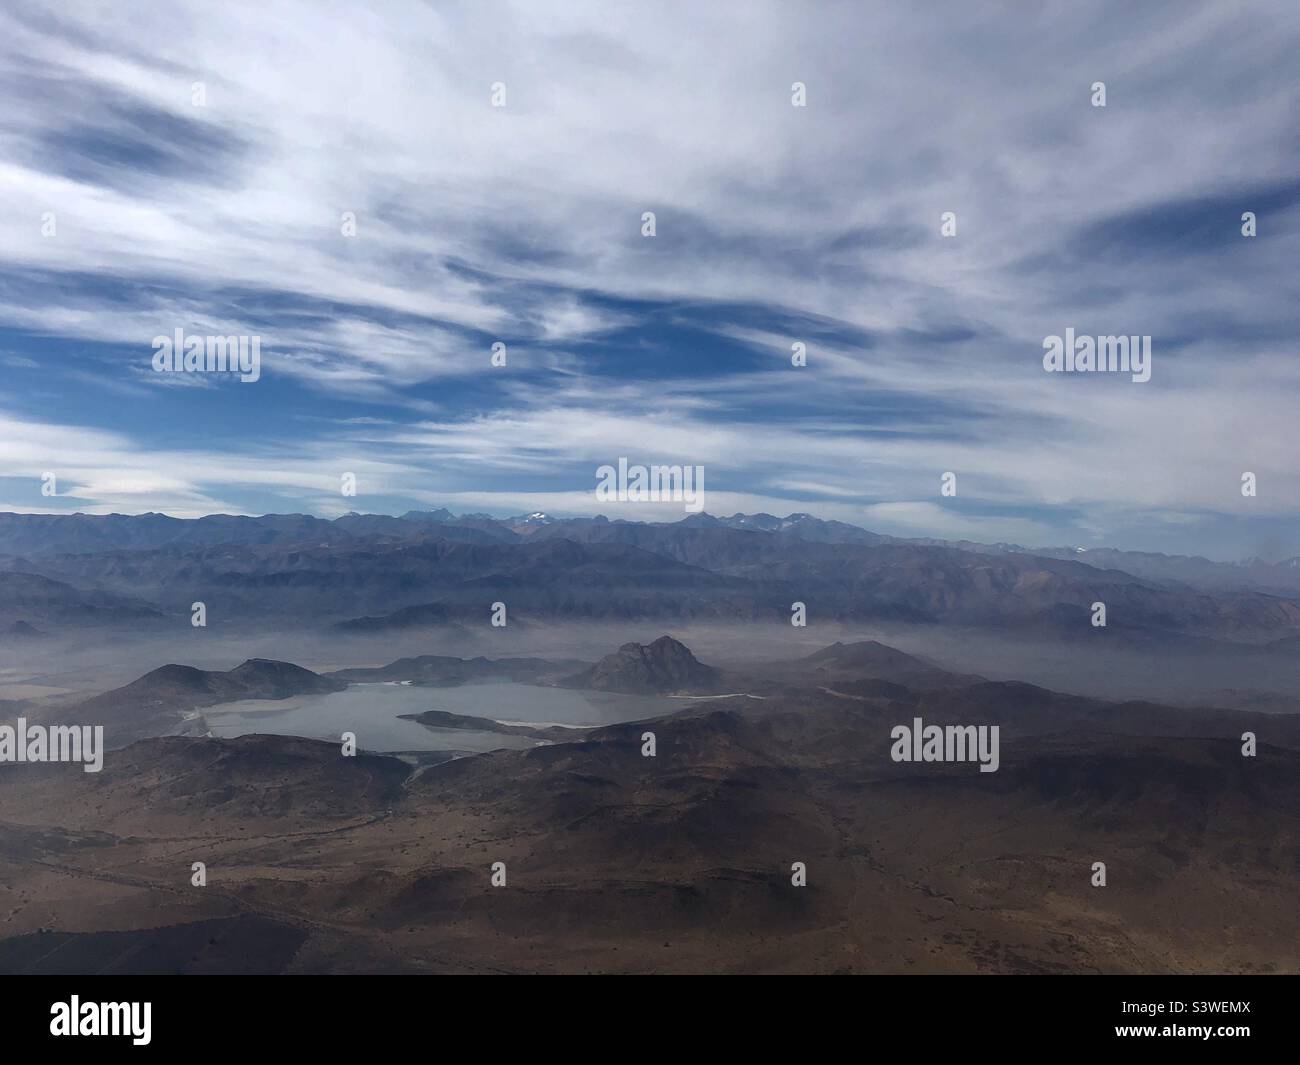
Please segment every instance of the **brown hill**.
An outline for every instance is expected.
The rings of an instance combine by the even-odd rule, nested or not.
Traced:
[[[128,684],[67,707],[43,711],[44,715],[62,722],[104,725],[107,746],[117,748],[139,738],[172,732],[182,724],[186,713],[222,703],[250,699],[282,700],[296,695],[328,693],[346,688],[344,681],[322,676],[291,663],[253,658],[228,671],[210,671],[177,664],[164,665]]]
[[[850,643],[837,642],[795,662],[782,665],[796,675],[811,672],[826,680],[857,679],[883,680],[916,688],[944,687],[971,683],[984,679],[977,676],[951,673],[929,662],[873,640]]]
[[[675,692],[705,693],[715,690],[722,679],[718,670],[700,663],[686,646],[666,634],[647,645],[630,642],[603,658],[594,666],[562,681],[562,686],[632,694]]]

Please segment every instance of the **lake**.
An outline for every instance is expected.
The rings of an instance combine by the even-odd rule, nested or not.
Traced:
[[[253,733],[285,735],[339,741],[343,732],[354,732],[360,749],[379,752],[456,750],[478,752],[504,748],[523,749],[540,743],[528,737],[459,729],[431,729],[398,716],[433,710],[489,718],[502,722],[544,725],[597,726],[658,716],[682,709],[684,703],[664,697],[577,691],[501,681],[450,688],[425,688],[391,682],[350,685],[345,691],[273,701],[253,699],[206,708],[202,713],[213,736],[231,737]]]

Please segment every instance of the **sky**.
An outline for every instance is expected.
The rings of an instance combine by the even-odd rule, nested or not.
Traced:
[[[108,513],[400,513],[412,509],[678,519],[682,506],[598,502],[596,469],[619,461],[703,466],[707,512],[806,512],[894,535],[1154,550],[1221,558],[1300,556],[1300,282],[1300,6],[1291,2],[1134,4],[476,3],[30,4],[8,1],[0,13],[0,511]],[[155,371],[153,338],[184,334],[260,337],[261,377]],[[1046,372],[1044,338],[1078,334],[1151,336],[1151,375]]]

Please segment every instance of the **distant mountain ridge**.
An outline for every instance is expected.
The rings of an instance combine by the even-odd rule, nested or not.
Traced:
[[[1255,573],[1300,589],[1300,555],[1271,563],[1255,557],[1234,562],[1215,562],[1205,558],[1098,547],[1028,547],[1016,544],[897,537],[876,533],[842,521],[821,519],[802,511],[780,517],[764,513],[716,516],[701,512],[672,523],[636,522],[602,516],[564,519],[537,512],[500,519],[481,513],[456,515],[445,507],[429,511],[409,511],[399,516],[352,513],[331,520],[305,514],[231,515],[218,514],[185,519],[152,512],[138,515],[38,514],[0,512],[0,555],[31,555],[193,547],[219,544],[332,543],[371,538],[411,539],[430,535],[473,542],[517,542],[537,536],[563,535],[590,527],[618,525],[655,529],[688,528],[718,528],[777,534],[826,543],[886,543],[950,548],[996,554],[1011,553],[1080,561],[1103,568],[1118,568],[1137,575],[1184,580],[1241,578]]]
[[[1123,553],[1148,570],[1175,570],[1190,576],[1214,566],[1208,590],[1188,581],[1100,566],[1109,556],[1101,552],[1037,554],[1007,545],[955,545],[894,539],[807,515],[695,515],[672,524],[553,518],[539,512],[507,520],[442,510],[394,516],[350,514],[331,521],[300,515],[175,519],[164,516],[0,515],[0,588],[32,586],[69,605],[34,613],[0,594],[0,624],[22,621],[53,634],[103,619],[175,624],[196,600],[221,603],[208,619],[214,627],[255,622],[337,628],[348,635],[380,634],[433,626],[484,624],[492,602],[507,602],[513,621],[653,618],[775,622],[788,617],[791,602],[805,602],[816,620],[958,625],[1049,634],[1077,633],[1086,624],[1094,601],[1108,605],[1107,639],[1124,632],[1261,644],[1300,634],[1300,566],[1273,566],[1277,587],[1267,591],[1244,587],[1255,581],[1217,563]],[[1259,573],[1262,562],[1239,573]]]

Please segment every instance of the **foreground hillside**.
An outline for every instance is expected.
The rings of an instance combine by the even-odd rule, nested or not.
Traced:
[[[1204,710],[1192,714],[1146,704],[1114,704],[929,670],[891,649],[863,643],[819,652],[763,699],[736,697],[697,703],[673,717],[586,732],[581,739],[414,768],[392,757],[342,757],[336,745],[279,737],[151,739],[116,753],[100,774],[68,773],[63,766],[0,766],[0,971],[286,971],[1205,972],[1300,972],[1300,717]],[[891,727],[915,719],[1002,727],[1000,769],[988,774],[969,764],[895,763],[889,756]],[[1258,731],[1258,756],[1242,757],[1241,732]],[[207,887],[191,886],[192,862],[207,864]],[[792,863],[806,864],[807,887],[792,885]],[[1094,862],[1106,863],[1107,886],[1091,885]],[[494,862],[505,862],[506,885],[491,885]],[[656,756],[643,756],[646,731],[656,734]]]

